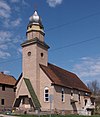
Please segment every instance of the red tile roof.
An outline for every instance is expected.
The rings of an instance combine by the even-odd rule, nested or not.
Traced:
[[[77,89],[83,91],[90,92],[90,91],[85,84],[81,81],[77,75],[61,68],[49,63],[48,62],[48,66],[40,65],[40,66],[42,69],[50,79],[52,82],[52,84],[57,85],[64,86],[65,87]]]
[[[7,75],[1,72],[0,73],[0,84],[13,85],[15,85],[16,81],[16,80],[13,76]]]

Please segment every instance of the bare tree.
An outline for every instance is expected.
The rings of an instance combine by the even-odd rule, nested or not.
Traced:
[[[89,82],[87,85],[90,90],[94,96],[96,96],[100,95],[100,85],[98,81],[96,80]]]
[[[95,98],[95,111],[94,109],[95,114],[100,114],[100,85],[98,81],[96,80],[89,82],[87,85],[90,90],[91,91]]]

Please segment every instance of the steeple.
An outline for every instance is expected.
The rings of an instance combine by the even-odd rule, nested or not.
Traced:
[[[29,23],[27,27],[27,33],[26,31],[27,40],[21,44],[22,48],[22,52],[23,56],[22,55],[23,61],[22,60],[23,68],[23,77],[28,78],[30,78],[32,81],[33,83],[36,79],[37,82],[37,78],[39,78],[38,74],[40,74],[37,72],[41,72],[39,70],[40,64],[47,66],[48,64],[48,52],[49,46],[45,43],[44,38],[45,32],[44,34],[44,29],[42,23],[42,21],[40,17],[37,12],[38,11],[34,11],[34,13],[29,19]],[[36,84],[34,84],[35,90],[36,88]],[[34,79],[33,77],[34,75]]]
[[[41,41],[44,42],[44,35],[45,35],[44,31],[44,27],[43,27],[41,18],[38,14],[37,11],[34,11],[34,13],[29,19],[29,23],[27,27],[27,30],[26,35],[28,40],[35,39],[33,38],[38,38],[40,42]]]

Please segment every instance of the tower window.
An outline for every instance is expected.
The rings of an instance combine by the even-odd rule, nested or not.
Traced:
[[[32,25],[29,27],[32,28]]]
[[[28,52],[27,55],[30,56],[31,56],[31,52]]]
[[[45,54],[41,53],[41,57],[45,56],[43,55]]]
[[[45,102],[49,102],[49,88],[47,86],[44,90],[44,100]]]

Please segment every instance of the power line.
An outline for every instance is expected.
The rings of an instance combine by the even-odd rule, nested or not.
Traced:
[[[91,17],[98,15],[100,15],[100,12],[95,12],[97,13],[90,14],[86,16],[80,18],[67,22],[63,24],[58,25],[45,30],[45,31],[50,32],[48,31],[52,31],[59,28],[66,27],[64,26],[68,25],[79,22]]]
[[[85,40],[74,43],[67,45],[57,48],[56,48],[52,50],[50,50],[50,52],[55,51],[69,47],[75,46],[80,44],[84,43],[95,40],[96,39],[100,39],[100,36],[99,36]],[[17,61],[22,59],[22,57],[19,57],[11,60],[0,62],[0,64],[5,63],[7,63]]]
[[[65,27],[65,26],[70,24],[77,23],[78,22],[86,19],[100,14],[100,12],[95,12],[97,13],[90,14],[86,16],[80,18],[67,22],[63,24],[58,25],[45,30],[45,31],[49,32],[50,31],[56,30],[54,29]],[[2,43],[0,45],[5,44],[12,42],[13,41],[10,41]]]
[[[48,32],[54,30],[58,28],[60,28],[73,23],[77,23],[78,22],[86,19],[100,14],[100,12],[96,12],[98,13],[94,13],[80,18],[72,21],[67,22],[63,24],[53,27],[50,28],[46,30]],[[52,51],[56,51],[60,49],[67,48],[65,47],[70,47],[78,45],[84,43],[94,40],[100,38],[99,36],[97,37],[96,37],[82,41],[81,41],[67,45],[57,48],[56,48],[52,50],[49,51],[51,52]],[[19,58],[18,58],[6,61],[0,62],[0,64],[3,63],[11,62],[16,61],[22,59],[21,57]],[[10,42],[6,42],[1,44],[0,45],[7,43],[6,44],[11,42],[13,41],[8,41]]]
[[[57,50],[65,48],[74,46],[84,43],[95,40],[96,39],[100,39],[100,36],[96,36],[98,37],[95,37],[85,40],[74,43],[69,44],[55,49],[51,50],[50,49],[50,53],[52,51],[57,51]]]

